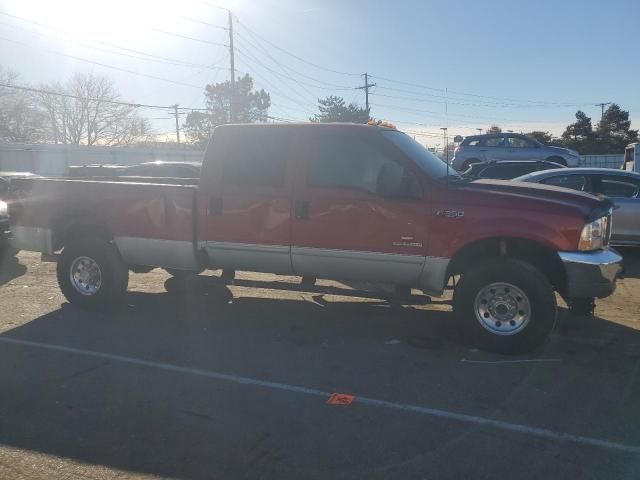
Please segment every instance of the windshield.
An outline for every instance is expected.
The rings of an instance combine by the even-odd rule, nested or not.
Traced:
[[[433,178],[439,179],[449,175],[457,178],[461,178],[459,174],[452,168],[422,145],[403,132],[395,130],[383,130],[382,135],[388,139],[396,146],[401,149],[403,153],[409,157],[426,173]]]

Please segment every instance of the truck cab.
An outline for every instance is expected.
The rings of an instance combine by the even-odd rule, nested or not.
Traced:
[[[452,278],[454,286],[453,309],[470,341],[483,349],[508,353],[528,351],[546,340],[556,321],[556,291],[572,306],[593,306],[593,300],[613,294],[622,258],[609,247],[612,203],[608,199],[552,186],[489,180],[467,181],[428,150],[395,128],[350,124],[303,124],[224,125],[216,128],[205,154],[199,185],[177,179],[163,179],[161,184],[138,181],[36,179],[26,180],[15,190],[28,193],[12,200],[10,207],[18,248],[41,251],[57,259],[58,284],[69,301],[87,308],[112,308],[125,296],[129,272],[160,267],[179,277],[208,269],[241,270],[316,278],[390,283],[406,289],[417,288],[432,296],[441,296]]]

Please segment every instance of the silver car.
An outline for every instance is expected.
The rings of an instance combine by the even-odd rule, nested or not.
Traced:
[[[616,207],[613,214],[611,244],[621,246],[640,246],[640,173],[604,168],[577,168],[573,169],[556,169],[533,173],[515,178],[514,181],[521,181],[539,183],[573,189],[596,194],[603,194],[611,198]]]
[[[569,149],[544,145],[539,142],[524,135],[509,133],[471,136],[466,137],[456,149],[451,164],[455,170],[464,171],[473,163],[492,160],[546,160],[570,167],[578,167],[580,160],[579,153]]]

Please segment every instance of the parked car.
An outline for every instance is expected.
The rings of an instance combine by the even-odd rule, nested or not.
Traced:
[[[453,308],[470,340],[483,349],[508,353],[531,350],[545,340],[555,325],[557,291],[574,307],[613,294],[622,258],[608,247],[608,229],[612,205],[610,200],[564,189],[496,180],[465,181],[436,156],[402,132],[381,126],[308,123],[304,124],[226,125],[217,127],[207,148],[199,185],[48,179],[22,180],[32,193],[10,204],[14,233],[20,248],[57,255],[58,284],[69,301],[82,307],[96,309],[113,307],[125,297],[129,271],[162,266],[172,274],[222,268],[331,279],[388,283],[421,289],[431,296],[442,296],[452,276],[458,277],[453,296]]]
[[[537,183],[573,189],[579,191],[605,195],[611,198],[617,207],[614,211],[613,218],[611,240],[612,245],[624,246],[625,245],[640,246],[640,173],[622,170],[599,168],[578,168],[572,169],[551,170],[529,174],[515,179],[517,181]]]
[[[465,179],[473,180],[481,178],[509,180],[529,173],[551,169],[563,168],[563,165],[543,160],[512,160],[499,161],[495,160],[486,162],[473,163],[469,167],[462,175]]]
[[[466,137],[456,149],[451,163],[454,169],[461,171],[467,170],[470,165],[474,163],[492,160],[546,160],[566,166],[575,167],[579,166],[580,158],[579,153],[569,149],[545,145],[525,135],[510,133],[470,136]]]

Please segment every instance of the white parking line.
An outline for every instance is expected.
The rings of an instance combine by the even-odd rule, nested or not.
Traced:
[[[559,441],[568,441],[579,444],[592,446],[627,453],[640,454],[640,446],[630,445],[540,428],[482,417],[416,405],[399,403],[360,396],[356,395],[354,403],[380,407],[458,421],[464,423],[486,426],[495,429]],[[171,364],[100,352],[57,345],[5,337],[0,337],[0,342],[10,344],[104,359],[127,364],[152,368],[184,374],[209,378],[244,385],[248,385],[327,398],[332,393],[316,389],[263,380],[206,370],[183,367]]]

